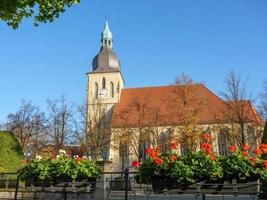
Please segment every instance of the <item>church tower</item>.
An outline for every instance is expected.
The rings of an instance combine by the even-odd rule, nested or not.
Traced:
[[[113,111],[115,104],[119,102],[121,90],[124,86],[124,80],[121,71],[120,61],[116,55],[113,51],[113,39],[112,32],[110,31],[108,22],[106,19],[103,32],[101,34],[101,46],[100,51],[94,58],[92,64],[92,72],[87,73],[88,77],[87,88],[87,124],[91,124],[92,121],[97,121],[92,118],[101,118],[103,128],[110,128],[110,124]],[[90,130],[88,125],[87,126],[87,134]]]

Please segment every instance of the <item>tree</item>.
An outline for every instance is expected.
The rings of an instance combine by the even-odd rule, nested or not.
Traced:
[[[93,158],[97,160],[102,159],[108,159],[107,154],[109,147],[110,149],[111,134],[111,130],[110,123],[111,119],[110,112],[106,113],[107,107],[109,105],[98,103],[97,102],[92,105],[87,105],[90,106],[88,115],[86,107],[84,106],[81,111],[82,111],[83,119],[84,119],[83,124],[85,124],[86,129],[85,140],[83,143],[88,152],[92,157]]]
[[[222,97],[225,99],[227,107],[227,112],[225,112],[225,117],[227,121],[228,125],[228,131],[225,132],[228,142],[233,145],[234,144],[241,146],[248,143],[251,143],[251,145],[256,142],[256,139],[259,138],[259,133],[254,130],[254,126],[255,122],[250,115],[252,107],[252,102],[251,98],[247,93],[247,78],[244,82],[241,78],[240,75],[236,75],[232,69],[228,75],[225,80],[224,84],[225,88],[225,92],[221,92]]]
[[[74,111],[73,107],[74,106],[69,104],[64,96],[63,96],[58,99],[52,100],[48,99],[47,102],[48,113],[47,114],[46,121],[48,132],[48,140],[53,146],[56,154],[57,153],[58,153],[60,149],[63,149],[65,145],[69,144],[73,141],[74,137],[74,125],[73,115]]]
[[[263,85],[263,91],[264,92],[260,93],[259,97],[260,95],[260,112],[262,116],[266,121],[267,117],[267,80],[266,80]]]
[[[197,86],[189,76],[185,74],[181,74],[181,75],[176,77],[175,82],[175,86],[176,86],[172,92],[171,97],[174,103],[170,106],[174,111],[180,113],[177,120],[180,122],[181,126],[178,127],[178,136],[177,140],[179,140],[182,146],[185,151],[190,150],[195,150],[198,146],[201,129],[198,124],[199,124],[199,116],[205,103],[205,97],[198,93]],[[182,99],[181,105],[180,103],[179,105],[175,99]]]
[[[17,137],[25,154],[30,154],[31,156],[35,156],[39,150],[43,147],[44,143],[45,143],[46,131],[44,123],[44,113],[40,112],[37,106],[34,106],[31,102],[27,102],[23,100],[19,109],[17,112],[8,114],[7,121],[8,119],[7,125],[6,125],[8,130],[13,132]]]
[[[266,120],[264,129],[262,138],[261,143],[262,144],[267,144],[267,120]],[[264,155],[263,153],[262,158],[266,160],[267,159],[267,155],[265,153]]]
[[[1,0],[0,3],[0,19],[7,22],[7,24],[11,26],[15,29],[17,29],[19,25],[23,20],[25,18],[33,17],[34,15],[34,25],[38,27],[39,23],[53,22],[55,18],[58,18],[61,13],[64,12],[67,7],[71,7],[73,4],[77,4],[81,1],[79,0]]]

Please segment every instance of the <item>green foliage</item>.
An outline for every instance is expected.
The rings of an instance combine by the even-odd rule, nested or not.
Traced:
[[[200,179],[213,180],[221,179],[224,175],[224,171],[221,165],[220,166],[221,159],[222,158],[218,156],[214,157],[217,159],[211,159],[211,156],[204,154],[206,153],[202,150],[199,152],[189,152],[184,158],[184,162],[194,173],[194,179],[196,180]]]
[[[80,177],[96,177],[100,175],[100,167],[96,165],[94,161],[90,159],[75,157],[77,158],[72,158],[66,155],[60,155],[56,157],[58,158],[44,157],[45,158],[38,157],[25,164],[25,165],[20,172],[22,180],[32,179],[32,178],[44,180],[54,180],[61,177],[70,178],[74,180]]]
[[[177,160],[174,164],[172,170],[171,177],[176,179],[178,183],[184,184],[185,183],[194,183],[195,181],[195,174],[191,167],[186,164],[185,164],[183,160]]]
[[[242,180],[256,177],[261,178],[262,181],[267,181],[267,161],[260,158],[260,154],[255,155],[255,157],[249,157],[248,152],[239,150],[231,151],[230,155],[226,156],[221,156],[213,154],[208,154],[203,150],[196,152],[189,152],[184,156],[178,156],[172,153],[166,154],[162,154],[158,151],[155,157],[153,153],[153,149],[150,158],[142,163],[139,168],[139,172],[138,176],[144,181],[142,182],[148,182],[145,180],[153,180],[153,177],[157,177],[159,179],[164,179],[171,180],[175,179],[179,184],[187,184],[194,183],[200,181],[212,181],[236,178]],[[266,148],[265,152],[267,153],[267,147],[261,147]]]
[[[222,163],[225,173],[226,176],[234,178],[245,179],[252,176],[256,176],[256,172],[254,167],[251,162],[247,156],[243,156],[241,151],[239,150],[234,153],[231,154],[223,159]]]
[[[12,26],[14,29],[18,28],[19,24],[23,21],[24,18],[28,18],[34,16],[34,25],[38,27],[39,23],[53,22],[55,18],[59,17],[60,13],[64,12],[67,7],[71,7],[73,4],[77,4],[81,1],[79,0],[1,0],[0,3],[0,19],[6,21],[8,25]]]
[[[3,131],[1,132],[0,130],[0,170],[1,170],[5,172],[15,172],[22,167],[20,162],[23,158],[24,159],[23,153],[19,143],[16,137],[10,132]]]

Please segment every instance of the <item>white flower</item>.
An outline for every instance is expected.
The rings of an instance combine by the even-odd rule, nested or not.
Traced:
[[[37,160],[41,160],[43,158],[39,155],[35,155],[37,156],[35,157]]]
[[[59,158],[60,156],[61,155],[57,155],[56,158]]]
[[[59,154],[64,154],[62,155],[67,154],[65,150],[60,149],[59,152]]]
[[[85,159],[89,158],[86,156],[81,157],[84,159]]]
[[[77,155],[72,156],[75,158],[76,158],[80,157]]]

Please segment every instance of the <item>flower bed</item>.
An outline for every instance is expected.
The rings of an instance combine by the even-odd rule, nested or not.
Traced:
[[[26,160],[22,161],[23,168],[19,171],[20,173],[21,180],[25,180],[26,186],[32,185],[38,187],[49,187],[52,185],[56,185],[62,182],[84,181],[85,180],[88,182],[95,182],[97,177],[99,176],[101,171],[99,166],[95,164],[93,160],[89,159],[86,157],[82,157],[76,156],[72,158],[67,155],[65,151],[60,150],[59,155],[55,158],[49,157],[40,158],[42,157],[38,156],[34,159],[28,162]],[[95,185],[95,183],[92,184]]]
[[[232,186],[240,184],[244,184],[252,181],[252,185],[259,186],[254,182],[260,179],[265,183],[267,180],[267,161],[262,159],[261,160],[262,154],[267,153],[267,144],[261,144],[259,148],[254,150],[254,156],[250,158],[249,153],[250,147],[244,144],[240,150],[235,146],[231,146],[228,148],[229,154],[228,156],[221,156],[213,152],[213,146],[211,145],[212,139],[210,134],[204,134],[203,138],[205,142],[201,146],[201,150],[194,152],[192,151],[183,156],[179,156],[175,153],[171,153],[165,154],[161,152],[159,147],[155,149],[148,148],[145,152],[149,155],[149,159],[141,163],[135,161],[132,165],[139,169],[138,180],[144,183],[151,183],[155,192],[160,192],[167,189],[182,188],[186,189],[191,185],[199,185],[200,183],[209,187],[214,188],[215,182],[219,186],[215,188],[216,190],[223,189],[222,185],[227,185],[226,183],[232,184]],[[259,190],[255,188],[251,190],[252,187],[247,187],[248,192],[254,190]],[[172,144],[172,148],[175,150],[178,146],[176,144]]]

